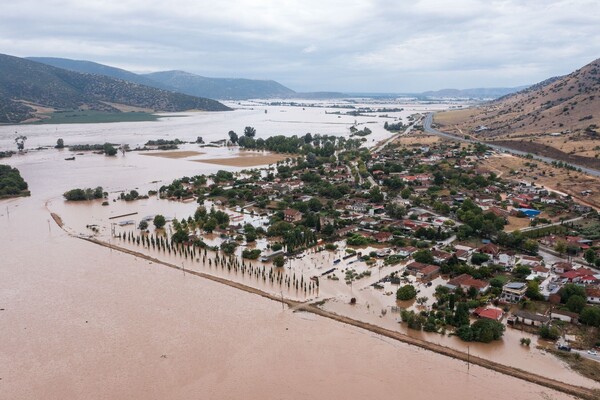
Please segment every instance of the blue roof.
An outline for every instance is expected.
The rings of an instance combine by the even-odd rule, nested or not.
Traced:
[[[541,211],[533,209],[523,208],[516,208],[516,210],[522,212],[527,215],[531,215],[536,216],[540,214],[541,212]]]

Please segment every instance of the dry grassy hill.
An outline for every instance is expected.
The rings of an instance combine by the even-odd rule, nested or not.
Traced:
[[[452,111],[436,114],[435,122],[446,130],[464,135],[473,135],[481,139],[540,154],[600,169],[600,58],[582,68],[566,76],[548,79],[527,89],[472,109]]]

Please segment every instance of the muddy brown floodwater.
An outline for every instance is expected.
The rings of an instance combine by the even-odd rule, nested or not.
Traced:
[[[419,399],[443,398],[448,399],[567,399],[571,397],[553,390],[459,361],[360,329],[304,312],[294,312],[273,301],[84,241],[69,235],[54,223],[46,206],[48,200],[56,202],[61,193],[71,188],[101,185],[108,189],[128,188],[158,180],[168,181],[181,175],[214,172],[220,167],[181,160],[135,156],[112,159],[94,155],[78,157],[76,165],[65,161],[59,152],[50,151],[9,158],[8,163],[18,167],[30,186],[32,197],[0,201],[0,399],[245,399],[279,398],[284,399],[388,398]]]

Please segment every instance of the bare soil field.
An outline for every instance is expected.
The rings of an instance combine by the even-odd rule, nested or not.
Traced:
[[[478,110],[473,108],[467,108],[469,109],[457,110],[450,110],[436,113],[434,119],[435,122],[444,126],[449,126],[454,125],[461,124],[470,119],[477,114],[478,114]]]
[[[272,164],[284,160],[291,156],[284,154],[280,154],[272,153],[268,154],[256,153],[241,153],[235,157],[223,158],[205,159],[193,160],[193,161],[212,164],[239,167],[251,167]]]
[[[512,216],[510,216],[506,219],[508,219],[508,223],[504,228],[505,231],[510,232],[519,229],[519,230],[528,227],[531,221],[527,218],[520,218]]]
[[[177,159],[200,155],[205,154],[205,153],[194,151],[164,151],[160,152],[155,152],[139,153],[147,156],[152,156],[173,159]]]
[[[487,158],[489,159],[482,161],[482,166],[495,169],[503,172],[503,179],[509,179],[524,180],[534,182],[539,185],[564,193],[568,194],[582,203],[587,204],[596,208],[600,208],[600,178],[587,175],[579,172],[553,167],[547,164],[540,162],[534,162],[537,166],[532,168],[525,165],[529,160],[505,154]],[[586,196],[581,196],[581,191],[593,189],[593,194]],[[511,171],[520,171],[516,174],[511,176]]]
[[[414,146],[425,145],[427,146],[439,143],[444,139],[439,136],[418,133],[412,134],[405,136],[399,137],[394,143],[406,146]]]

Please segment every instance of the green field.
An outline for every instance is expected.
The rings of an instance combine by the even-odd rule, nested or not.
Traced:
[[[75,111],[62,111],[46,114],[49,117],[37,122],[33,122],[33,124],[56,124],[79,123],[99,123],[122,122],[156,121],[161,117],[154,114],[143,112],[123,112],[119,113],[87,110],[77,110]]]

